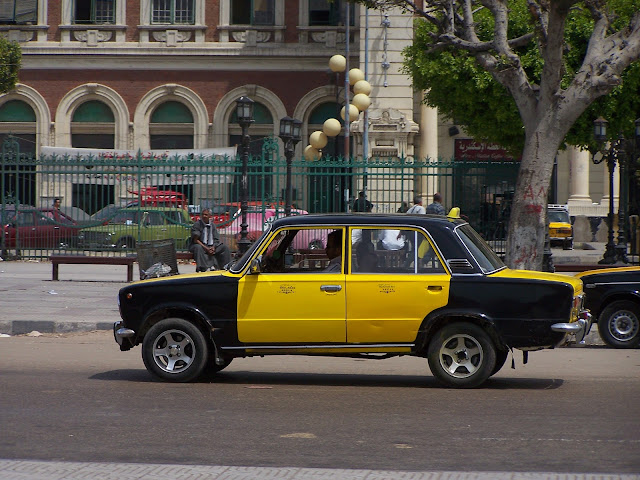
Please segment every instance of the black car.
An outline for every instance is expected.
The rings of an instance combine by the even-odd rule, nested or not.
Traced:
[[[640,267],[623,267],[588,271],[575,275],[583,280],[585,296],[585,308],[590,309],[594,322],[598,322],[598,330],[601,337],[607,345],[617,348],[637,348],[640,344]]]

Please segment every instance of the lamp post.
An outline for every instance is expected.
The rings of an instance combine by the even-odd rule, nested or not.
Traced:
[[[248,206],[248,166],[250,137],[248,133],[249,126],[254,122],[253,113],[254,105],[254,101],[244,95],[236,100],[236,111],[237,121],[242,130],[242,146],[241,157],[242,161],[241,184],[241,225],[240,238],[238,242],[238,249],[241,256],[248,250],[250,243],[248,236],[247,212]]]
[[[603,258],[597,263],[601,264],[628,263],[627,255],[627,242],[625,234],[626,224],[626,204],[627,180],[626,175],[629,169],[628,162],[635,158],[636,152],[640,144],[640,118],[635,121],[634,141],[628,140],[621,134],[613,141],[609,147],[605,147],[607,120],[599,116],[594,122],[594,136],[598,144],[598,149],[602,155],[598,160],[595,155],[591,158],[594,164],[599,164],[606,160],[609,177],[609,201],[608,224],[608,238]],[[614,242],[613,228],[614,212],[613,190],[614,186],[614,174],[616,161],[620,169],[620,185],[618,219],[618,241],[617,246]]]
[[[292,194],[292,175],[291,166],[296,144],[301,140],[301,133],[302,121],[287,116],[280,119],[280,125],[279,136],[283,141],[285,150],[286,166],[286,179],[285,202],[285,216],[291,216]]]

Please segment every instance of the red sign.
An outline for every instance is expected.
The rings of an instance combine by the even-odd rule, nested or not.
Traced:
[[[472,139],[455,139],[455,159],[460,160],[487,161],[516,161],[501,145],[477,142]]]

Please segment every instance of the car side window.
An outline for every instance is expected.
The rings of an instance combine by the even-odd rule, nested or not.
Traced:
[[[423,232],[415,230],[403,230],[384,228],[351,229],[351,242],[352,246],[351,255],[352,272],[356,274],[363,273],[409,274],[416,273],[445,273],[445,270],[431,242]]]
[[[279,231],[264,251],[261,263],[261,271],[266,272],[295,273],[321,273],[325,271],[330,261],[325,250],[328,234],[333,230],[324,228],[291,228]]]
[[[30,212],[20,212],[17,217],[16,224],[19,226],[32,226],[34,225],[34,221],[33,214]]]
[[[149,213],[149,214],[147,218],[147,224],[151,226],[165,225],[164,224],[165,222],[162,213],[156,211],[152,211],[147,213]]]

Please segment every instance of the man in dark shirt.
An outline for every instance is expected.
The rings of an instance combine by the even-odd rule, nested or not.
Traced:
[[[360,191],[358,198],[354,202],[352,209],[353,212],[371,212],[373,207],[372,203],[366,199],[365,191]]]
[[[435,193],[433,197],[433,202],[427,206],[426,213],[429,214],[445,215],[445,210],[442,204],[442,198],[439,193]]]

